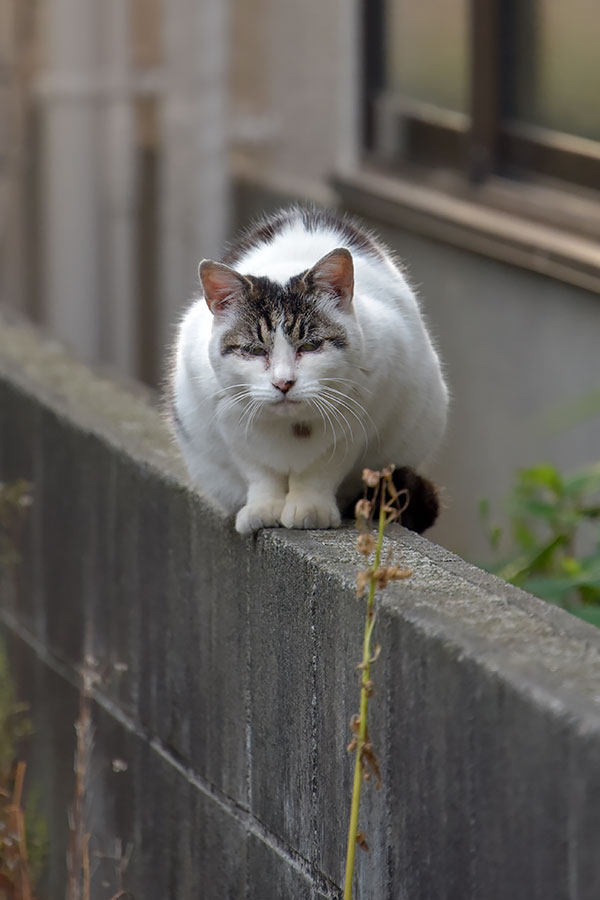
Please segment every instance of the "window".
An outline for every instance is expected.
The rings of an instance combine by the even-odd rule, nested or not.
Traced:
[[[600,189],[600,9],[595,0],[447,0],[364,0],[365,48],[365,143],[370,160],[397,168],[413,164],[456,172],[466,184],[482,185],[495,174],[523,182],[551,178],[578,188]]]

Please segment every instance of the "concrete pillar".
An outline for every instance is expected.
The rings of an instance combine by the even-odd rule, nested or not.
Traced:
[[[159,340],[163,346],[171,337],[178,314],[198,286],[197,267],[202,257],[216,257],[221,253],[226,235],[229,210],[227,143],[229,29],[229,0],[170,0],[164,6],[164,40],[165,94],[162,111],[162,208],[161,213],[162,287]]]
[[[97,104],[91,100],[97,60],[95,0],[47,0],[46,33],[47,66],[38,84],[43,110],[42,156],[43,160],[43,232],[42,303],[45,322],[55,335],[75,347],[88,359],[98,356],[100,340],[99,318],[102,287],[98,261],[98,125]]]
[[[104,357],[114,363],[119,370],[135,376],[138,370],[137,349],[137,288],[135,274],[135,240],[137,185],[133,99],[134,95],[130,62],[131,44],[130,6],[128,0],[102,0],[103,32],[102,62],[106,75],[106,97],[101,109],[102,185],[103,276],[106,288],[102,303],[101,330]]]

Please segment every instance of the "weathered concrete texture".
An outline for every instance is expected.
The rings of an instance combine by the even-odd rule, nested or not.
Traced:
[[[350,716],[357,708],[363,608],[353,592],[360,561],[349,526],[334,533],[273,530],[245,540],[185,486],[183,473],[158,414],[144,393],[92,373],[22,326],[6,323],[0,327],[0,478],[28,477],[35,493],[22,546],[23,562],[13,580],[4,577],[1,609],[22,698],[31,700],[39,726],[31,746],[31,779],[41,781],[43,803],[54,821],[47,897],[60,897],[66,827],[60,813],[69,803],[77,670],[86,652],[101,660],[103,675],[95,709],[98,787],[93,796],[93,829],[101,840],[120,838],[134,847],[127,882],[143,900],[192,897],[333,900],[341,895],[352,764],[346,753]],[[381,791],[366,787],[361,822],[372,850],[358,855],[356,898],[398,900],[598,900],[600,886],[600,632],[472,567],[423,539],[397,528],[386,542],[396,558],[415,572],[410,580],[391,585],[379,604],[377,636],[383,651],[372,672],[377,686],[370,726],[384,778]],[[127,772],[113,772],[110,760],[125,759]]]

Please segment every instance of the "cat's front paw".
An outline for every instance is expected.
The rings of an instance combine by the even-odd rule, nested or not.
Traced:
[[[236,517],[235,528],[239,533],[244,535],[249,534],[263,527],[274,527],[280,525],[284,501],[282,498],[270,498],[261,501],[249,503],[240,510]]]
[[[335,528],[340,525],[341,517],[334,497],[329,498],[316,495],[295,495],[290,493],[287,497],[280,519],[282,525],[287,528],[307,529],[318,528]]]

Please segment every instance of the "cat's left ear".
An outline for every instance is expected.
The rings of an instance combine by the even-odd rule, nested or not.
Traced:
[[[320,259],[307,274],[307,280],[337,297],[339,307],[345,310],[349,308],[353,298],[354,282],[354,272],[352,254],[345,248],[337,248]]]
[[[211,312],[215,315],[223,314],[232,304],[242,299],[249,283],[246,278],[227,265],[204,259],[199,266],[199,277],[202,285],[204,296]]]

